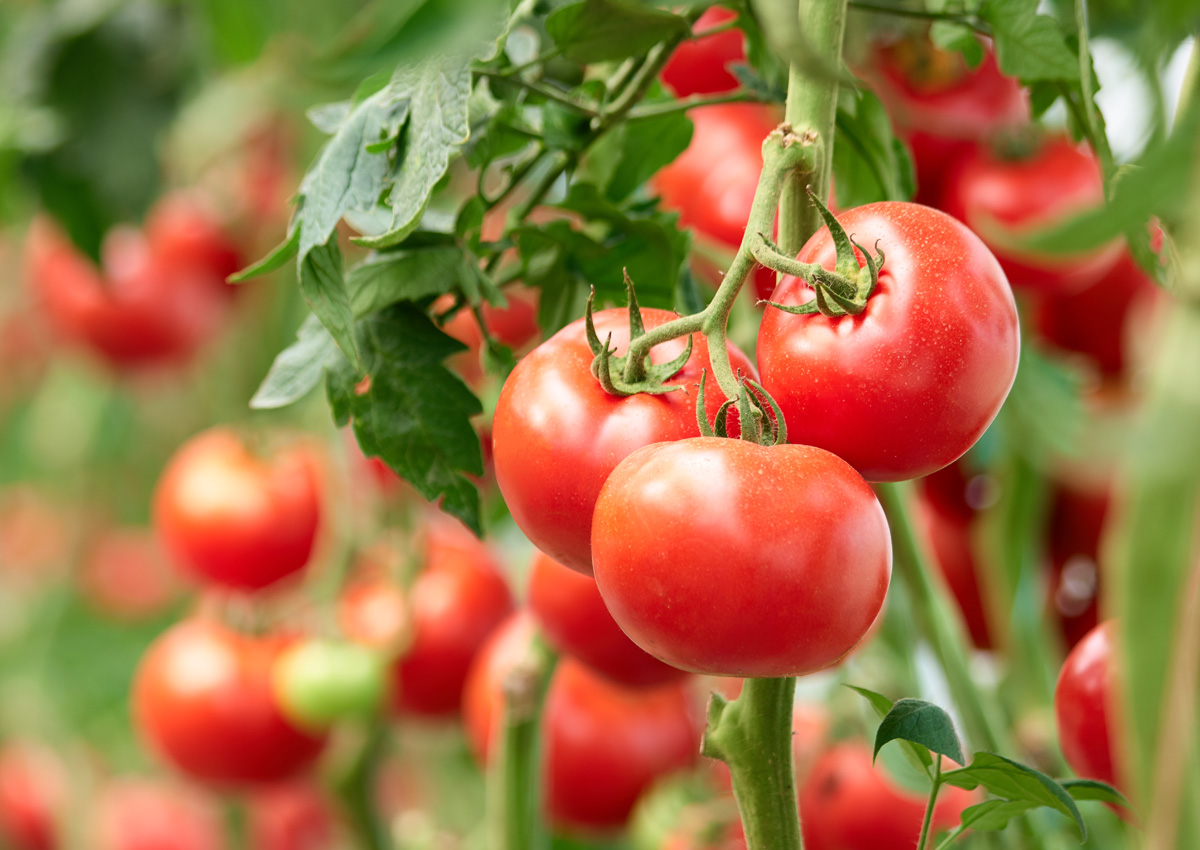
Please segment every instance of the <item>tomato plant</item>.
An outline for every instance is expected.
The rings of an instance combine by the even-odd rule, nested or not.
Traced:
[[[218,428],[193,437],[177,451],[162,474],[154,496],[155,527],[167,550],[179,564],[206,581],[245,590],[258,590],[300,571],[310,561],[321,518],[322,487],[316,458],[311,448],[299,445],[283,450],[266,461],[253,455],[235,432]]]
[[[796,315],[768,308],[759,333],[758,362],[764,385],[782,408],[791,441],[818,446],[843,457],[870,481],[896,481],[928,474],[958,459],[980,436],[995,417],[1016,377],[1019,333],[1015,304],[998,263],[977,236],[941,212],[913,204],[879,203],[844,213],[838,220],[863,245],[875,245],[887,255],[876,286],[859,315]],[[798,259],[832,268],[836,244],[825,228],[807,242]],[[783,280],[772,297],[781,304],[798,304],[809,299],[811,291],[802,279]]]
[[[705,35],[709,30],[731,24],[737,19],[737,14],[731,10],[714,5],[703,12],[693,27],[695,37],[675,48],[661,75],[662,80],[679,98],[695,94],[709,94],[732,90],[738,88],[738,80],[728,67],[732,64],[745,62],[743,35],[736,27]]]
[[[890,578],[891,550],[886,519],[870,488],[842,459],[808,446],[760,447],[745,441],[699,438],[647,446],[625,459],[608,479],[597,503],[592,538],[597,585],[617,624],[645,651],[681,669],[718,675],[777,677],[813,672],[835,664],[861,640],[880,611]],[[771,542],[756,542],[752,531],[760,526],[772,528]]]
[[[277,782],[310,766],[323,750],[324,738],[299,729],[285,719],[272,692],[271,673],[275,661],[289,642],[283,638],[245,636],[213,621],[194,619],[178,623],[156,640],[140,663],[133,688],[133,707],[136,724],[144,739],[161,757],[194,779],[221,786]]]
[[[699,436],[692,399],[680,391],[656,396],[641,394],[619,397],[607,394],[590,372],[593,356],[587,342],[584,320],[577,320],[525,357],[506,381],[494,414],[493,445],[497,482],[516,523],[538,548],[560,563],[589,575],[592,571],[591,544],[592,515],[600,489],[618,462],[636,449],[654,442]],[[620,351],[629,339],[628,317],[621,310],[599,311],[595,316],[596,332]],[[711,369],[707,344],[697,336],[687,362],[667,383],[686,389],[699,380],[702,370]],[[669,362],[685,350],[684,340],[674,340],[655,349],[652,356],[657,363]],[[673,317],[665,311],[644,310],[645,327],[652,329]],[[730,344],[730,357],[745,373],[753,372],[749,360]],[[719,405],[719,390],[710,387],[712,407]]]

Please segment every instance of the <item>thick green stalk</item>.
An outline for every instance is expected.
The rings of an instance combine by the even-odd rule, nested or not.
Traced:
[[[732,703],[715,693],[712,698],[702,749],[704,755],[724,761],[729,767],[749,850],[800,850],[802,845],[792,751],[792,720],[795,680],[791,678],[746,679],[740,696]]]
[[[392,844],[385,825],[379,819],[375,803],[376,774],[387,738],[387,723],[383,717],[377,717],[372,720],[360,749],[354,760],[337,783],[337,792],[360,846],[368,850],[388,850]]]
[[[915,529],[909,504],[910,488],[907,484],[884,483],[876,485],[876,491],[887,515],[892,534],[895,565],[909,592],[918,629],[930,643],[940,661],[956,705],[962,717],[971,747],[996,752],[1011,752],[1004,725],[996,715],[994,706],[982,700],[972,679],[965,650],[970,643],[959,615],[945,588],[933,579],[930,563]]]
[[[918,843],[917,850],[926,850],[931,828],[932,819],[941,785],[942,767],[942,756],[938,754],[935,764],[935,771],[932,785],[924,816]]]
[[[799,64],[794,61],[790,67],[785,119],[799,134],[812,133],[818,152],[811,170],[795,172],[784,184],[779,217],[779,244],[784,254],[794,257],[806,240],[822,226],[821,216],[806,194],[808,185],[824,201],[828,200],[832,169],[832,157],[837,108],[838,87],[835,80],[823,81],[809,79]],[[810,59],[813,66],[825,68],[836,74],[841,67],[847,0],[799,0],[799,26],[805,47],[812,52]]]

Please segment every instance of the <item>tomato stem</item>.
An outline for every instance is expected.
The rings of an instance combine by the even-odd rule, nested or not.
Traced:
[[[792,720],[795,686],[794,678],[747,678],[739,698],[729,702],[717,693],[712,696],[702,750],[703,755],[724,761],[729,767],[749,850],[801,850],[802,842],[792,751]]]
[[[942,769],[942,756],[938,753],[934,769],[933,782],[925,812],[920,834],[917,850],[926,850],[932,819],[941,785]]]
[[[387,738],[387,722],[381,715],[372,719],[364,740],[355,758],[337,784],[336,789],[351,825],[362,847],[368,850],[386,850],[392,846],[387,830],[378,816],[374,802],[377,769]]]

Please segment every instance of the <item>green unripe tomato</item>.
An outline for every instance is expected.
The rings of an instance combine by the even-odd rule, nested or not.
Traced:
[[[385,673],[386,662],[378,653],[356,644],[325,640],[308,640],[294,645],[280,655],[273,668],[273,690],[282,712],[294,723],[310,728],[325,728],[340,720],[367,716],[380,705],[385,696],[387,679]]]

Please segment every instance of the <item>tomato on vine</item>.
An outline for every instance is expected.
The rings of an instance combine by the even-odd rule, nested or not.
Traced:
[[[597,501],[591,537],[597,585],[614,619],[638,646],[669,664],[690,671],[717,675],[768,678],[803,675],[835,664],[863,638],[881,610],[891,573],[891,543],[886,518],[870,487],[843,459],[811,446],[760,446],[744,440],[705,437],[649,445],[630,455],[612,472]]]
[[[1114,642],[1117,638],[1116,622],[1109,620],[1095,627],[1074,647],[1063,664],[1056,687],[1054,703],[1060,747],[1067,762],[1079,776],[1098,780],[1120,787],[1119,753],[1115,752],[1115,730],[1112,720],[1119,696]]]
[[[759,330],[757,356],[763,384],[783,410],[790,441],[821,447],[845,459],[870,482],[898,481],[926,475],[958,459],[979,439],[998,412],[1014,382],[1019,354],[1019,330],[1015,304],[1000,264],[975,234],[946,214],[922,205],[880,201],[841,214],[837,239],[824,227],[803,247],[797,259],[827,269],[857,267],[865,262],[860,249],[850,261],[849,232],[861,246],[872,246],[885,257],[873,290],[860,294],[859,314],[830,308],[829,315],[813,308],[811,282],[792,277],[783,278],[772,301],[808,313],[799,315],[768,307]]]
[[[124,778],[107,781],[97,794],[90,830],[91,846],[99,850],[223,850],[228,846],[225,833],[225,821],[217,801],[194,787],[166,780]]]
[[[591,539],[592,516],[601,487],[620,460],[645,444],[699,436],[693,397],[677,390],[663,394],[609,395],[592,374],[593,353],[587,338],[585,319],[571,323],[522,359],[506,381],[496,406],[492,433],[496,480],[515,521],[534,545],[558,562],[586,574],[592,573]],[[665,384],[690,390],[712,366],[706,340],[698,334],[693,337],[690,357]],[[630,333],[628,312],[613,308],[595,313],[594,327],[601,340],[611,334],[611,345],[622,352],[627,347]],[[655,347],[650,356],[655,363],[668,363],[686,352],[687,339],[675,339]],[[753,368],[744,354],[730,343],[727,348],[734,370],[753,376]],[[641,310],[646,329],[652,329],[675,317],[665,310]],[[709,383],[706,396],[714,411],[723,399],[715,383]]]
[[[735,28],[724,29],[712,34],[706,34],[710,30],[733,23],[737,18],[737,12],[718,6],[711,6],[701,15],[693,26],[695,37],[677,47],[663,69],[661,76],[663,83],[681,98],[696,94],[711,94],[735,90],[740,84],[730,69],[731,64],[746,62],[743,32]]]

